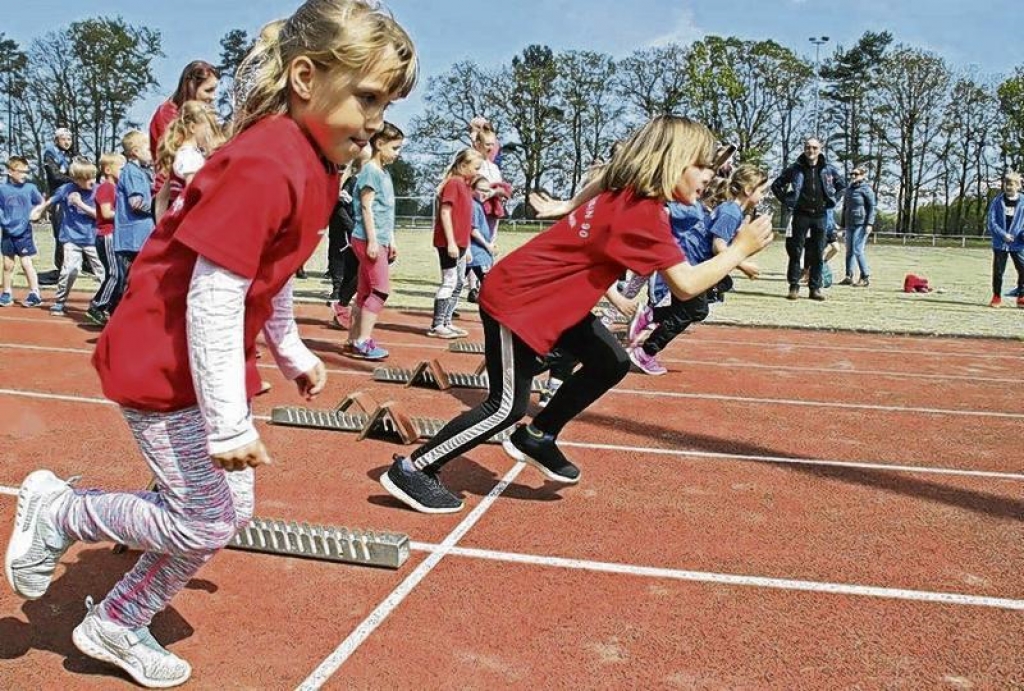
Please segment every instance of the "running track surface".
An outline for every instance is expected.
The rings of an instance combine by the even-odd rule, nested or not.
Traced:
[[[702,326],[678,339],[662,358],[671,373],[657,379],[633,373],[563,433],[564,448],[584,470],[580,485],[568,488],[547,482],[489,445],[449,464],[442,477],[468,504],[461,514],[435,517],[404,510],[376,482],[400,446],[338,433],[259,425],[276,463],[258,472],[258,516],[405,532],[414,540],[413,557],[397,572],[233,551],[219,554],[153,624],[155,637],[194,665],[192,688],[344,689],[505,688],[905,688],[996,689],[1024,687],[1024,469],[1020,454],[1024,349],[1018,342],[915,338]],[[30,470],[46,466],[62,476],[84,474],[82,486],[133,489],[146,485],[148,475],[118,410],[103,399],[89,357],[98,332],[82,323],[81,301],[66,319],[16,307],[0,311],[0,518],[5,549],[19,483]],[[70,641],[87,595],[101,597],[138,555],[114,555],[108,545],[78,545],[67,553],[46,598],[26,603],[0,588],[0,677],[5,688],[133,688],[126,675],[80,655]],[[409,413],[448,418],[484,396],[475,390],[432,391],[370,381],[372,365],[340,355],[341,332],[325,328],[326,307],[301,305],[299,328],[330,369],[328,389],[313,406],[331,407],[353,390],[400,402]],[[482,356],[448,353],[445,344],[422,337],[427,315],[388,310],[376,335],[398,367],[436,356],[451,370],[473,371]],[[275,387],[253,405],[262,418],[276,405],[302,403],[265,357],[262,373]],[[461,323],[481,340],[475,314]]]

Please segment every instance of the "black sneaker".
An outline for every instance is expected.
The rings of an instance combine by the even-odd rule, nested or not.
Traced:
[[[538,438],[529,433],[526,425],[519,425],[510,437],[501,444],[506,453],[515,460],[529,464],[536,468],[546,477],[554,481],[571,484],[578,483],[581,474],[580,470],[567,459],[558,448],[554,438],[548,435]]]
[[[105,326],[110,317],[104,312],[94,307],[90,306],[87,311],[86,314],[87,319],[92,323],[98,326]]]
[[[463,509],[463,501],[453,494],[436,478],[436,474],[423,471],[407,471],[403,466],[403,457],[395,454],[392,465],[387,473],[382,476],[380,481],[384,488],[394,497],[411,508],[424,513],[454,513]]]
[[[471,289],[468,293],[467,300],[468,302],[476,304],[479,302],[479,290],[475,289]]]

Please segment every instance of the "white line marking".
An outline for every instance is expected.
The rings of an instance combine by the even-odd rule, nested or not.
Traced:
[[[763,351],[767,349],[774,348],[785,350],[801,348],[806,349],[851,351],[901,355],[911,354],[916,355],[980,359],[1021,359],[1024,355],[1024,351],[1019,355],[1003,354],[995,354],[983,352],[966,352],[960,351],[954,352],[919,350],[910,350],[899,348],[882,348],[859,346],[839,346],[816,344],[752,341],[745,341],[726,339],[711,339],[695,338],[692,342],[696,344],[718,344],[748,346],[756,347]],[[1014,343],[1016,339],[991,339],[993,344]],[[878,336],[881,334],[866,334],[859,332],[849,332],[855,334],[869,336]],[[951,339],[961,337],[955,336],[945,336]],[[776,327],[784,331],[787,327]]]
[[[419,583],[423,580],[478,521],[510,483],[514,481],[526,465],[517,462],[502,479],[480,503],[410,575],[397,586],[343,642],[298,687],[299,691],[310,691],[320,688],[343,664]]]
[[[1024,611],[1024,600],[970,595],[955,593],[922,591],[882,587],[752,576],[651,567],[544,556],[462,547],[446,548],[427,543],[412,542],[411,549],[432,553],[443,548],[444,554],[472,558],[634,576],[671,579],[736,586],[745,586],[798,591],[895,599],[932,603],[975,606]]]
[[[885,471],[987,478],[1014,481],[1024,481],[1024,474],[990,471],[967,470],[952,468],[906,466],[880,463],[852,462],[822,459],[784,457],[760,455],[732,454],[695,450],[669,449],[567,441],[559,440],[559,446],[596,450],[605,450],[658,455],[666,455],[739,461],[748,461],[771,464],[786,464],[861,469],[881,470]]]
[[[983,411],[961,410],[914,407],[890,406],[822,401],[805,401],[799,400],[733,396],[705,393],[692,393],[649,391],[621,388],[613,388],[607,393],[657,397],[712,400],[765,404],[788,405],[808,407],[882,411],[887,412],[917,413],[933,415],[950,415],[976,417],[989,417],[1013,419],[1024,419],[1024,413],[1010,413],[994,411]]]
[[[0,494],[5,495],[13,496],[17,496],[20,488],[0,486]]]
[[[562,446],[586,449],[608,450],[657,455],[668,455],[715,458],[724,460],[747,461],[766,463],[783,463],[797,465],[810,465],[864,469],[874,469],[897,472],[950,475],[955,476],[978,477],[1015,481],[1024,480],[1024,475],[994,471],[983,471],[966,469],[893,465],[882,463],[864,463],[822,459],[798,458],[719,453],[710,451],[630,446],[559,440]],[[22,397],[106,405],[117,405],[106,399],[59,395],[4,389],[0,389],[0,396],[5,394]],[[253,414],[253,421],[270,422],[272,418],[268,415]]]

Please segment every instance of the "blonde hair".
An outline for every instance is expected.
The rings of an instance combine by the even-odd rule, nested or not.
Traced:
[[[208,105],[200,101],[191,100],[182,104],[177,116],[170,122],[158,146],[155,167],[157,171],[167,172],[171,170],[175,156],[184,142],[192,136],[192,127],[199,125],[206,125],[209,129],[212,148],[221,145],[223,137],[220,125],[214,113]],[[203,151],[206,156],[211,155],[212,151]]]
[[[122,138],[121,142],[123,151],[125,156],[130,158],[134,157],[132,152],[138,149],[144,149],[148,148],[148,136],[140,130],[129,130]]]
[[[1010,182],[1015,182],[1021,185],[1022,179],[1021,174],[1014,171],[1009,171],[1004,174],[1002,179],[1003,185]]]
[[[700,123],[682,116],[664,115],[654,118],[623,142],[605,169],[600,173],[602,189],[616,191],[631,188],[640,196],[668,201],[674,199],[674,190],[684,171],[691,166],[712,167],[717,140],[708,128]]]
[[[728,178],[716,178],[708,188],[704,196],[710,208],[727,201],[733,201],[745,194],[752,193],[768,181],[768,174],[763,170],[752,164],[740,164]]]
[[[236,94],[237,104],[232,124],[232,136],[237,135],[263,118],[287,112],[289,101],[289,66],[296,57],[305,56],[318,65],[344,76],[378,74],[383,75],[389,93],[395,98],[407,96],[417,80],[418,63],[414,46],[409,36],[389,13],[372,0],[306,0],[289,19],[272,22],[264,27],[255,46],[238,68],[235,79],[247,92]]]
[[[95,180],[97,173],[97,168],[92,162],[87,159],[76,157],[70,165],[68,175],[72,180],[81,182],[84,181]]]
[[[459,171],[467,165],[471,164],[474,159],[484,160],[484,156],[471,147],[460,151],[446,170],[436,191],[439,197],[444,187],[450,179],[459,175]]]
[[[109,174],[106,171],[112,167],[119,165],[123,166],[126,162],[125,156],[119,153],[109,152],[101,155],[99,162],[99,170],[101,174],[105,175]]]

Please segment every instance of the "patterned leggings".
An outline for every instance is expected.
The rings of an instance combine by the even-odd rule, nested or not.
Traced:
[[[223,548],[252,517],[254,501],[254,471],[226,472],[212,465],[207,448],[204,421],[199,409],[195,407],[171,413],[151,413],[121,409],[158,485],[159,492],[109,493],[98,490],[77,490],[62,504],[55,508],[55,522],[68,536],[86,542],[114,541],[145,552],[132,570],[117,584],[100,605],[100,617],[131,628],[148,626],[154,615],[164,609],[172,599],[216,552]]]

